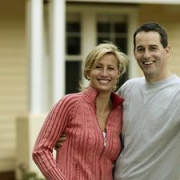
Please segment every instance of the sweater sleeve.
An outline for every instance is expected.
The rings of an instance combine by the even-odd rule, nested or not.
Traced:
[[[34,147],[32,156],[34,161],[39,168],[43,175],[49,180],[67,180],[67,179],[60,170],[60,169],[53,156],[53,148],[61,135],[64,131],[67,126],[69,118],[70,118],[74,107],[75,101],[72,100],[71,96],[67,95],[58,102],[52,109],[48,115],[40,131],[35,144]]]

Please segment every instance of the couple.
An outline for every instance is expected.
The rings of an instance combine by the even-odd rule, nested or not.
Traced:
[[[170,54],[170,47],[168,43],[167,34],[163,27],[156,23],[146,23],[139,27],[135,32],[133,36],[134,50],[134,54],[138,64],[144,73],[144,77],[128,80],[117,92],[120,97],[112,92],[120,75],[124,74],[126,63],[126,56],[122,53],[116,51],[115,45],[106,45],[111,47],[99,49],[107,49],[102,52],[98,51],[98,46],[88,56],[85,63],[84,75],[90,82],[90,86],[86,89],[78,94],[68,95],[58,103],[49,114],[40,132],[33,151],[33,159],[48,180],[68,180],[72,179],[81,180],[180,180],[180,79],[169,71],[168,66],[168,58]],[[57,161],[53,160],[52,150],[63,131],[67,135],[67,139],[57,153]],[[117,137],[121,132],[121,138]],[[123,109],[123,119],[122,116],[122,107]]]

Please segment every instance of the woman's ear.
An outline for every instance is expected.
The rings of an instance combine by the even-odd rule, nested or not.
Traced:
[[[88,72],[86,78],[87,76],[87,80],[90,80],[90,72]]]
[[[121,75],[121,72],[119,70],[117,79],[118,81]]]

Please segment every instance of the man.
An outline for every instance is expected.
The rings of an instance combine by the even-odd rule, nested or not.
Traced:
[[[170,52],[170,46],[168,45],[167,34],[163,27],[155,23],[145,23],[134,32],[134,54],[138,64],[144,73],[144,77],[129,80],[117,91],[125,100],[123,106],[124,107],[123,114],[123,124],[122,137],[124,144],[124,148],[121,153],[121,154],[116,163],[115,172],[115,180],[180,180],[180,79],[169,71],[168,66],[168,59]]]
[[[114,174],[114,180],[180,180],[180,78],[170,72],[168,68],[168,58],[170,54],[170,47],[168,43],[167,34],[163,27],[156,23],[146,23],[139,27],[135,32],[133,36],[134,50],[134,54],[138,64],[144,73],[144,77],[136,78],[126,81],[118,91],[118,94],[124,98],[123,109],[123,127],[121,136],[124,148],[116,162]]]

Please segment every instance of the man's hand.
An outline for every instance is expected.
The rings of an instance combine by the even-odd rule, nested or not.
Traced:
[[[54,148],[57,152],[59,148],[62,147],[64,141],[66,141],[66,134],[63,133],[60,137],[56,144]]]

